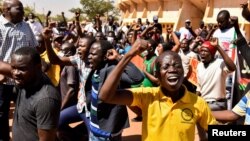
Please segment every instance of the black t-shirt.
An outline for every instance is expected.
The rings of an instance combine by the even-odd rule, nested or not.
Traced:
[[[155,23],[155,25],[153,26],[157,27],[157,30],[158,28],[161,34],[162,32],[162,25],[159,23]]]
[[[34,88],[34,87],[28,90],[26,89],[20,89],[18,90],[18,94],[16,102],[16,106],[14,115],[13,128],[12,127],[13,133],[13,141],[21,141],[19,140],[28,141],[35,141],[39,140],[38,132],[38,129],[43,129],[45,130],[54,129],[57,127],[59,119],[61,102],[61,98],[59,93],[57,90],[46,76],[44,76],[41,80],[39,86],[38,86]]]

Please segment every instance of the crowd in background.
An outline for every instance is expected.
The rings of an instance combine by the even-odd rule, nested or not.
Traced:
[[[168,137],[173,140],[194,140],[194,129],[198,128],[200,140],[207,140],[207,126],[211,124],[218,124],[217,120],[222,124],[235,124],[233,122],[245,116],[244,122],[239,124],[250,124],[249,111],[249,85],[243,95],[236,94],[235,84],[238,80],[238,74],[250,64],[248,43],[239,27],[238,18],[230,16],[230,12],[222,9],[217,16],[217,24],[204,23],[201,19],[198,29],[192,29],[192,20],[186,19],[181,28],[175,31],[171,26],[167,27],[165,38],[163,34],[163,27],[156,16],[143,22],[140,17],[131,24],[123,23],[118,23],[112,15],[108,16],[105,24],[97,14],[91,23],[84,23],[80,21],[80,12],[75,12],[74,22],[67,22],[62,11],[63,21],[57,22],[50,21],[51,10],[46,16],[46,21],[42,21],[33,13],[29,13],[28,17],[24,19],[23,4],[17,0],[3,0],[3,13],[0,18],[0,71],[1,75],[0,100],[0,140],[7,141],[9,136],[8,113],[11,99],[15,104],[15,109],[13,129],[13,140],[59,140],[66,141],[70,140],[111,141],[122,141],[122,129],[129,128],[128,107],[137,115],[132,120],[133,122],[142,121],[143,125],[142,140],[163,140]],[[77,132],[68,125],[78,121],[83,121],[84,129]],[[248,20],[250,13],[246,4],[242,4],[244,18]],[[26,47],[32,47],[39,53],[40,61],[35,60],[36,52],[26,50],[33,50]],[[172,122],[179,126],[175,132],[167,130],[172,128]],[[182,120],[192,123],[188,126],[176,122]],[[178,111],[185,114],[185,119],[179,119]],[[37,68],[31,70],[27,66]],[[179,132],[183,133],[183,137],[179,136]],[[168,113],[177,119],[172,119]],[[240,56],[242,61],[238,61]]]

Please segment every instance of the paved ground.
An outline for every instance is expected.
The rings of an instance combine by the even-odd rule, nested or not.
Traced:
[[[130,128],[125,129],[123,133],[123,141],[140,141],[141,139],[141,122],[132,122],[131,119],[135,117],[135,115],[132,111],[128,109],[129,116],[130,120]],[[10,117],[11,117],[9,121],[10,123],[10,128],[12,125],[12,114],[14,109],[13,105],[11,108]],[[70,126],[74,127],[80,124],[80,122],[78,123],[74,123],[70,125]],[[197,135],[197,132],[196,135],[195,141],[198,141],[199,139]]]
[[[129,116],[130,120],[130,128],[124,130],[123,135],[123,141],[140,141],[141,139],[141,122],[132,122],[131,119],[135,117],[135,115],[132,111],[128,109]]]

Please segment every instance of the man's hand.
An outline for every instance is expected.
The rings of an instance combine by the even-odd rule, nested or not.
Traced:
[[[106,58],[109,60],[118,60],[118,62],[121,58],[120,54],[114,49],[110,49],[107,51]]]
[[[80,11],[76,11],[75,14],[76,23],[77,22],[81,21],[80,20]]]
[[[238,17],[236,16],[231,16],[230,18],[231,24],[235,29],[239,29]]]
[[[44,27],[42,34],[44,39],[50,39],[52,37],[52,33],[53,33],[51,29],[47,27],[45,29]]]
[[[95,17],[96,20],[100,20],[100,15],[98,13]]]
[[[210,42],[212,46],[214,46],[216,49],[219,45],[218,42],[218,38],[211,38]]]
[[[239,5],[243,8],[243,9],[248,8],[248,3],[246,2],[242,4]]]
[[[197,36],[194,41],[197,43],[201,42],[202,40],[200,36]]]
[[[149,45],[149,42],[146,40],[140,39],[138,38],[132,46],[129,52],[130,53],[133,55],[140,55],[144,50],[148,49]]]
[[[141,30],[141,26],[137,24],[133,27],[133,30],[137,31]]]
[[[148,27],[148,29],[153,29],[153,28],[155,25],[155,23],[151,23]]]

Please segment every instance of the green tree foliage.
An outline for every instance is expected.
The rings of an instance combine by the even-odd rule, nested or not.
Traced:
[[[80,0],[80,4],[82,5],[82,8],[73,8],[69,11],[74,13],[80,9],[81,11],[81,13],[85,14],[86,18],[91,20],[92,19],[98,14],[101,16],[106,16],[104,15],[115,10],[115,7],[107,0]]]
[[[29,13],[34,13],[34,9],[32,7],[26,6],[25,5],[24,10],[25,16],[28,16]]]

